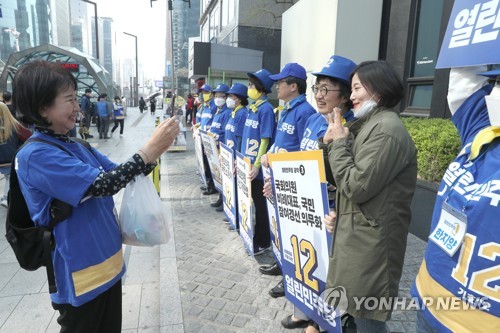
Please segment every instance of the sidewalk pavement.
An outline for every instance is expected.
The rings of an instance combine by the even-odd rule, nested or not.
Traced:
[[[223,213],[218,213],[209,204],[217,199],[217,195],[207,196],[202,195],[198,178],[192,137],[189,130],[186,134],[188,147],[186,152],[169,152],[162,157],[161,174],[161,196],[170,217],[171,239],[168,244],[152,248],[124,246],[124,254],[127,267],[127,272],[123,280],[123,313],[122,332],[160,332],[164,333],[203,332],[301,332],[301,329],[287,330],[280,325],[281,319],[292,313],[292,305],[283,298],[272,299],[267,292],[279,282],[280,277],[263,276],[258,271],[258,265],[271,262],[271,253],[253,258],[247,255],[238,234],[227,230],[227,225],[222,221]],[[58,332],[57,314],[50,305],[45,269],[29,272],[20,269],[12,252],[4,237],[0,237],[0,333],[49,332]],[[97,130],[92,126],[90,143],[117,163],[123,162],[139,149],[149,136],[154,125],[155,117],[148,112],[140,114],[137,108],[129,107],[125,125],[124,137],[120,138],[117,131],[109,140],[98,140]],[[414,236],[409,235],[403,274],[400,285],[400,296],[407,296],[423,257],[425,243]],[[391,332],[415,332],[415,311],[396,311],[388,325]],[[6,208],[0,207],[0,228],[5,229]],[[121,200],[121,194],[116,194],[115,200],[118,210]],[[161,117],[164,111],[158,109],[155,115]],[[0,195],[3,188],[4,179],[0,179]]]

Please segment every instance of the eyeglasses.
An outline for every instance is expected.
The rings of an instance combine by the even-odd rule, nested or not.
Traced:
[[[327,87],[323,87],[319,88],[318,87],[317,85],[314,85],[311,87],[314,94],[316,95],[318,92],[319,90],[320,95],[324,97],[325,96],[331,91],[342,91],[339,89],[328,89]]]

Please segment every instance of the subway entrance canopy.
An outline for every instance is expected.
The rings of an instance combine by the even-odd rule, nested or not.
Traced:
[[[45,44],[36,47],[27,49],[11,54],[0,77],[0,91],[8,90],[12,92],[12,84],[16,71],[25,63],[38,60],[42,60],[61,63],[61,65],[71,71],[77,80],[78,86],[77,96],[82,96],[86,88],[90,88],[96,95],[105,92],[110,96],[114,96],[116,92],[111,75],[105,68],[99,65],[96,59],[89,55],[83,53],[76,48],[56,46],[49,44]]]

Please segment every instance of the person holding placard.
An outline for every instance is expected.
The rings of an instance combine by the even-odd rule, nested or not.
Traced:
[[[248,104],[248,94],[247,96],[248,89],[245,85],[238,83],[234,83],[227,93],[228,97],[226,103],[231,112],[225,127],[225,144],[233,150],[233,157],[235,157],[237,152],[241,152],[243,130],[248,112],[247,106]],[[239,231],[239,222],[237,218],[235,221],[236,225],[234,230],[230,224],[227,228],[231,231]],[[224,221],[229,223],[229,219],[225,218]],[[238,201],[235,197],[234,201],[237,205]],[[235,176],[235,183],[236,181],[236,174]],[[236,205],[236,212],[238,210]]]
[[[500,299],[498,291],[500,235],[498,231],[498,190],[496,185],[500,180],[500,69],[482,73],[487,70],[486,66],[451,68],[447,99],[453,122],[457,128],[463,144],[463,148],[443,176],[436,199],[430,232],[424,259],[411,292],[412,296],[417,297],[420,304],[425,304],[417,315],[417,332],[500,332]],[[488,84],[488,77],[496,79],[496,85]],[[445,308],[436,307],[437,301],[443,301]]]
[[[231,109],[226,106],[227,92],[230,88],[225,84],[220,84],[213,90],[214,94],[214,102],[217,107],[216,113],[215,114],[211,125],[209,131],[215,135],[215,139],[218,149],[219,147],[219,142],[224,142],[225,128],[227,122],[230,116]],[[211,207],[216,207],[216,211],[222,211],[222,195],[223,194],[219,193],[219,198],[215,203],[211,203]]]
[[[242,153],[249,158],[252,165],[249,177],[251,178],[251,192],[252,198],[255,208],[255,217],[256,221],[254,239],[254,255],[261,254],[270,247],[270,233],[266,202],[262,195],[263,185],[263,175],[261,169],[261,158],[268,150],[272,142],[275,133],[276,123],[273,111],[273,106],[268,102],[267,94],[271,92],[273,81],[270,77],[270,73],[265,68],[253,73],[247,73],[249,79],[248,88],[248,95],[254,102],[250,105],[242,136]]]
[[[403,95],[403,83],[395,71],[386,61],[367,61],[358,65],[351,75],[352,100],[354,116],[358,118],[343,127],[340,109],[335,107],[333,115],[329,114],[329,125],[322,142],[327,145],[330,166],[337,186],[336,209],[324,218],[326,229],[334,234],[327,278],[327,288],[345,288],[348,303],[346,312],[353,316],[359,333],[387,332],[386,321],[391,318],[392,308],[367,308],[365,303],[357,304],[354,297],[376,297],[383,301],[391,302],[389,298],[398,296],[398,287],[402,272],[408,229],[411,218],[410,206],[416,186],[417,166],[417,152],[413,141],[393,108],[399,103]]]
[[[200,129],[207,132],[210,128],[213,120],[213,116],[215,115],[217,108],[213,99],[214,93],[213,95],[212,87],[205,83],[199,90],[200,99],[203,103],[200,107],[199,114],[200,112],[200,119],[195,126]],[[203,193],[205,195],[209,195],[217,193],[210,170],[208,159],[203,151],[203,161],[205,168],[205,178],[207,182],[207,187],[202,187]]]
[[[316,78],[315,84],[311,87],[316,103],[318,112],[309,117],[307,121],[300,145],[300,150],[302,151],[319,149],[318,139],[323,137],[328,127],[327,115],[332,112],[335,107],[339,107],[342,117],[342,123],[353,120],[354,116],[351,110],[352,104],[350,100],[351,89],[350,88],[350,74],[357,65],[351,60],[334,54],[328,61],[321,71],[312,73]],[[299,327],[314,326],[307,329],[311,331],[319,328],[317,324],[310,322],[310,319],[295,306],[293,315],[285,317],[281,322],[284,327],[291,329]],[[265,184],[265,195],[272,195],[271,182]],[[327,179],[330,184],[336,184],[330,172],[327,172]],[[325,171],[329,170],[329,164],[327,159],[324,160],[326,165]]]

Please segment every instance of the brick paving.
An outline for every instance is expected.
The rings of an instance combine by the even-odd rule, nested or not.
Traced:
[[[171,205],[175,235],[177,267],[185,332],[301,332],[302,329],[288,330],[283,328],[280,323],[281,319],[292,313],[292,305],[283,298],[272,299],[267,292],[280,281],[280,277],[271,277],[263,275],[258,272],[259,265],[273,261],[270,255],[253,258],[248,256],[238,234],[227,230],[227,225],[222,220],[224,216],[209,205],[217,199],[217,195],[205,196],[201,194],[199,178],[196,173],[196,163],[191,135],[188,131],[188,152],[168,153],[166,175],[168,179],[169,196],[165,198]],[[425,243],[410,234],[402,281],[400,285],[400,296],[407,296],[410,288],[422,259]],[[415,312],[400,311],[394,313],[393,320],[387,324],[391,332],[415,332]]]

